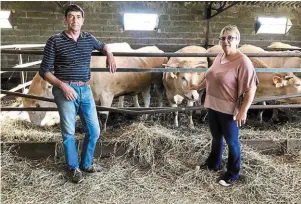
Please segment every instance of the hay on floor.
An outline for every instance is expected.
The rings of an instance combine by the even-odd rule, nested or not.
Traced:
[[[151,126],[141,123],[135,123],[115,132],[116,136],[110,139],[121,141],[130,144],[127,154],[121,157],[113,157],[106,159],[97,159],[95,163],[105,166],[108,170],[102,173],[86,177],[85,182],[79,185],[70,183],[64,176],[64,162],[51,160],[33,161],[15,156],[4,148],[1,157],[2,162],[1,169],[1,181],[2,203],[129,203],[234,203],[301,203],[301,152],[279,157],[263,155],[246,146],[242,146],[242,178],[235,186],[228,188],[221,187],[215,182],[220,173],[213,173],[199,168],[199,164],[205,160],[210,149],[210,136],[205,134],[186,134],[180,131],[167,129],[161,126]]]

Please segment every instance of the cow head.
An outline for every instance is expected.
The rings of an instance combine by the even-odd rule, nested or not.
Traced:
[[[28,94],[33,95],[50,98],[53,98],[52,91],[52,85],[47,82],[40,77],[38,73],[33,79],[31,84],[29,88]],[[31,122],[35,123],[36,125],[43,126],[49,124],[49,122],[45,120],[44,120],[46,115],[46,111],[28,111],[29,118]],[[23,98],[23,106],[26,107],[56,107],[54,103],[43,101],[37,100],[35,99]]]
[[[297,77],[293,74],[288,74],[284,75],[277,75],[273,77],[273,82],[276,88],[280,90],[278,91],[281,91],[283,95],[288,95],[301,93],[301,79]],[[301,97],[297,97],[295,98],[291,98],[284,100],[292,103],[301,103]]]
[[[200,83],[200,81],[202,81],[204,77],[204,73],[202,72],[197,72],[199,73],[193,72],[170,72],[169,75],[170,80],[173,80],[174,87],[179,95],[180,96],[187,98],[189,100],[195,101],[199,99],[199,95],[197,91],[195,90],[190,90],[191,85],[196,85]],[[203,62],[197,62],[183,61],[178,63],[166,65],[164,66],[171,68],[207,68],[207,63]]]

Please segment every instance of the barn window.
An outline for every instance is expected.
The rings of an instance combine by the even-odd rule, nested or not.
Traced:
[[[11,12],[12,11],[2,11],[4,10],[0,11],[0,28],[12,28],[12,26],[9,20]]]
[[[256,21],[255,26],[255,30],[256,34],[258,33],[277,34],[286,34],[292,26],[291,20],[285,17],[277,17],[279,18],[271,17],[259,17]]]
[[[148,31],[157,30],[158,26],[158,15],[156,14],[151,14],[133,13],[125,13],[124,16],[124,30],[143,30]]]

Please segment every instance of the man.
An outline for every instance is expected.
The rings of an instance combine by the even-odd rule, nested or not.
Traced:
[[[92,173],[101,171],[101,169],[92,164],[95,147],[100,134],[100,129],[97,116],[96,108],[89,82],[90,78],[90,62],[91,54],[94,49],[101,51],[107,56],[107,66],[113,74],[116,70],[116,66],[113,54],[105,44],[96,40],[94,36],[86,32],[81,32],[81,28],[84,22],[84,12],[82,8],[73,4],[68,6],[65,12],[65,20],[68,26],[67,30],[54,35],[49,38],[44,49],[44,54],[39,73],[46,81],[53,85],[52,92],[59,111],[60,117],[61,131],[63,138],[64,149],[67,166],[67,174],[75,184],[84,181],[83,172]],[[77,113],[79,115],[85,132],[85,136],[82,149],[80,164],[78,157],[75,140],[75,126]]]

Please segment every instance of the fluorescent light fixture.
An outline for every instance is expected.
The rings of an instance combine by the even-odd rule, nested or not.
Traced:
[[[0,28],[12,28],[10,21],[9,23],[9,19],[11,12],[9,11],[0,11]]]
[[[276,34],[286,34],[292,26],[291,20],[285,17],[259,17],[256,21],[255,26],[255,31],[257,35],[257,33]]]
[[[152,14],[134,13],[125,13],[124,16],[124,30],[142,30],[149,31],[156,30],[158,27],[158,15],[156,14]]]

